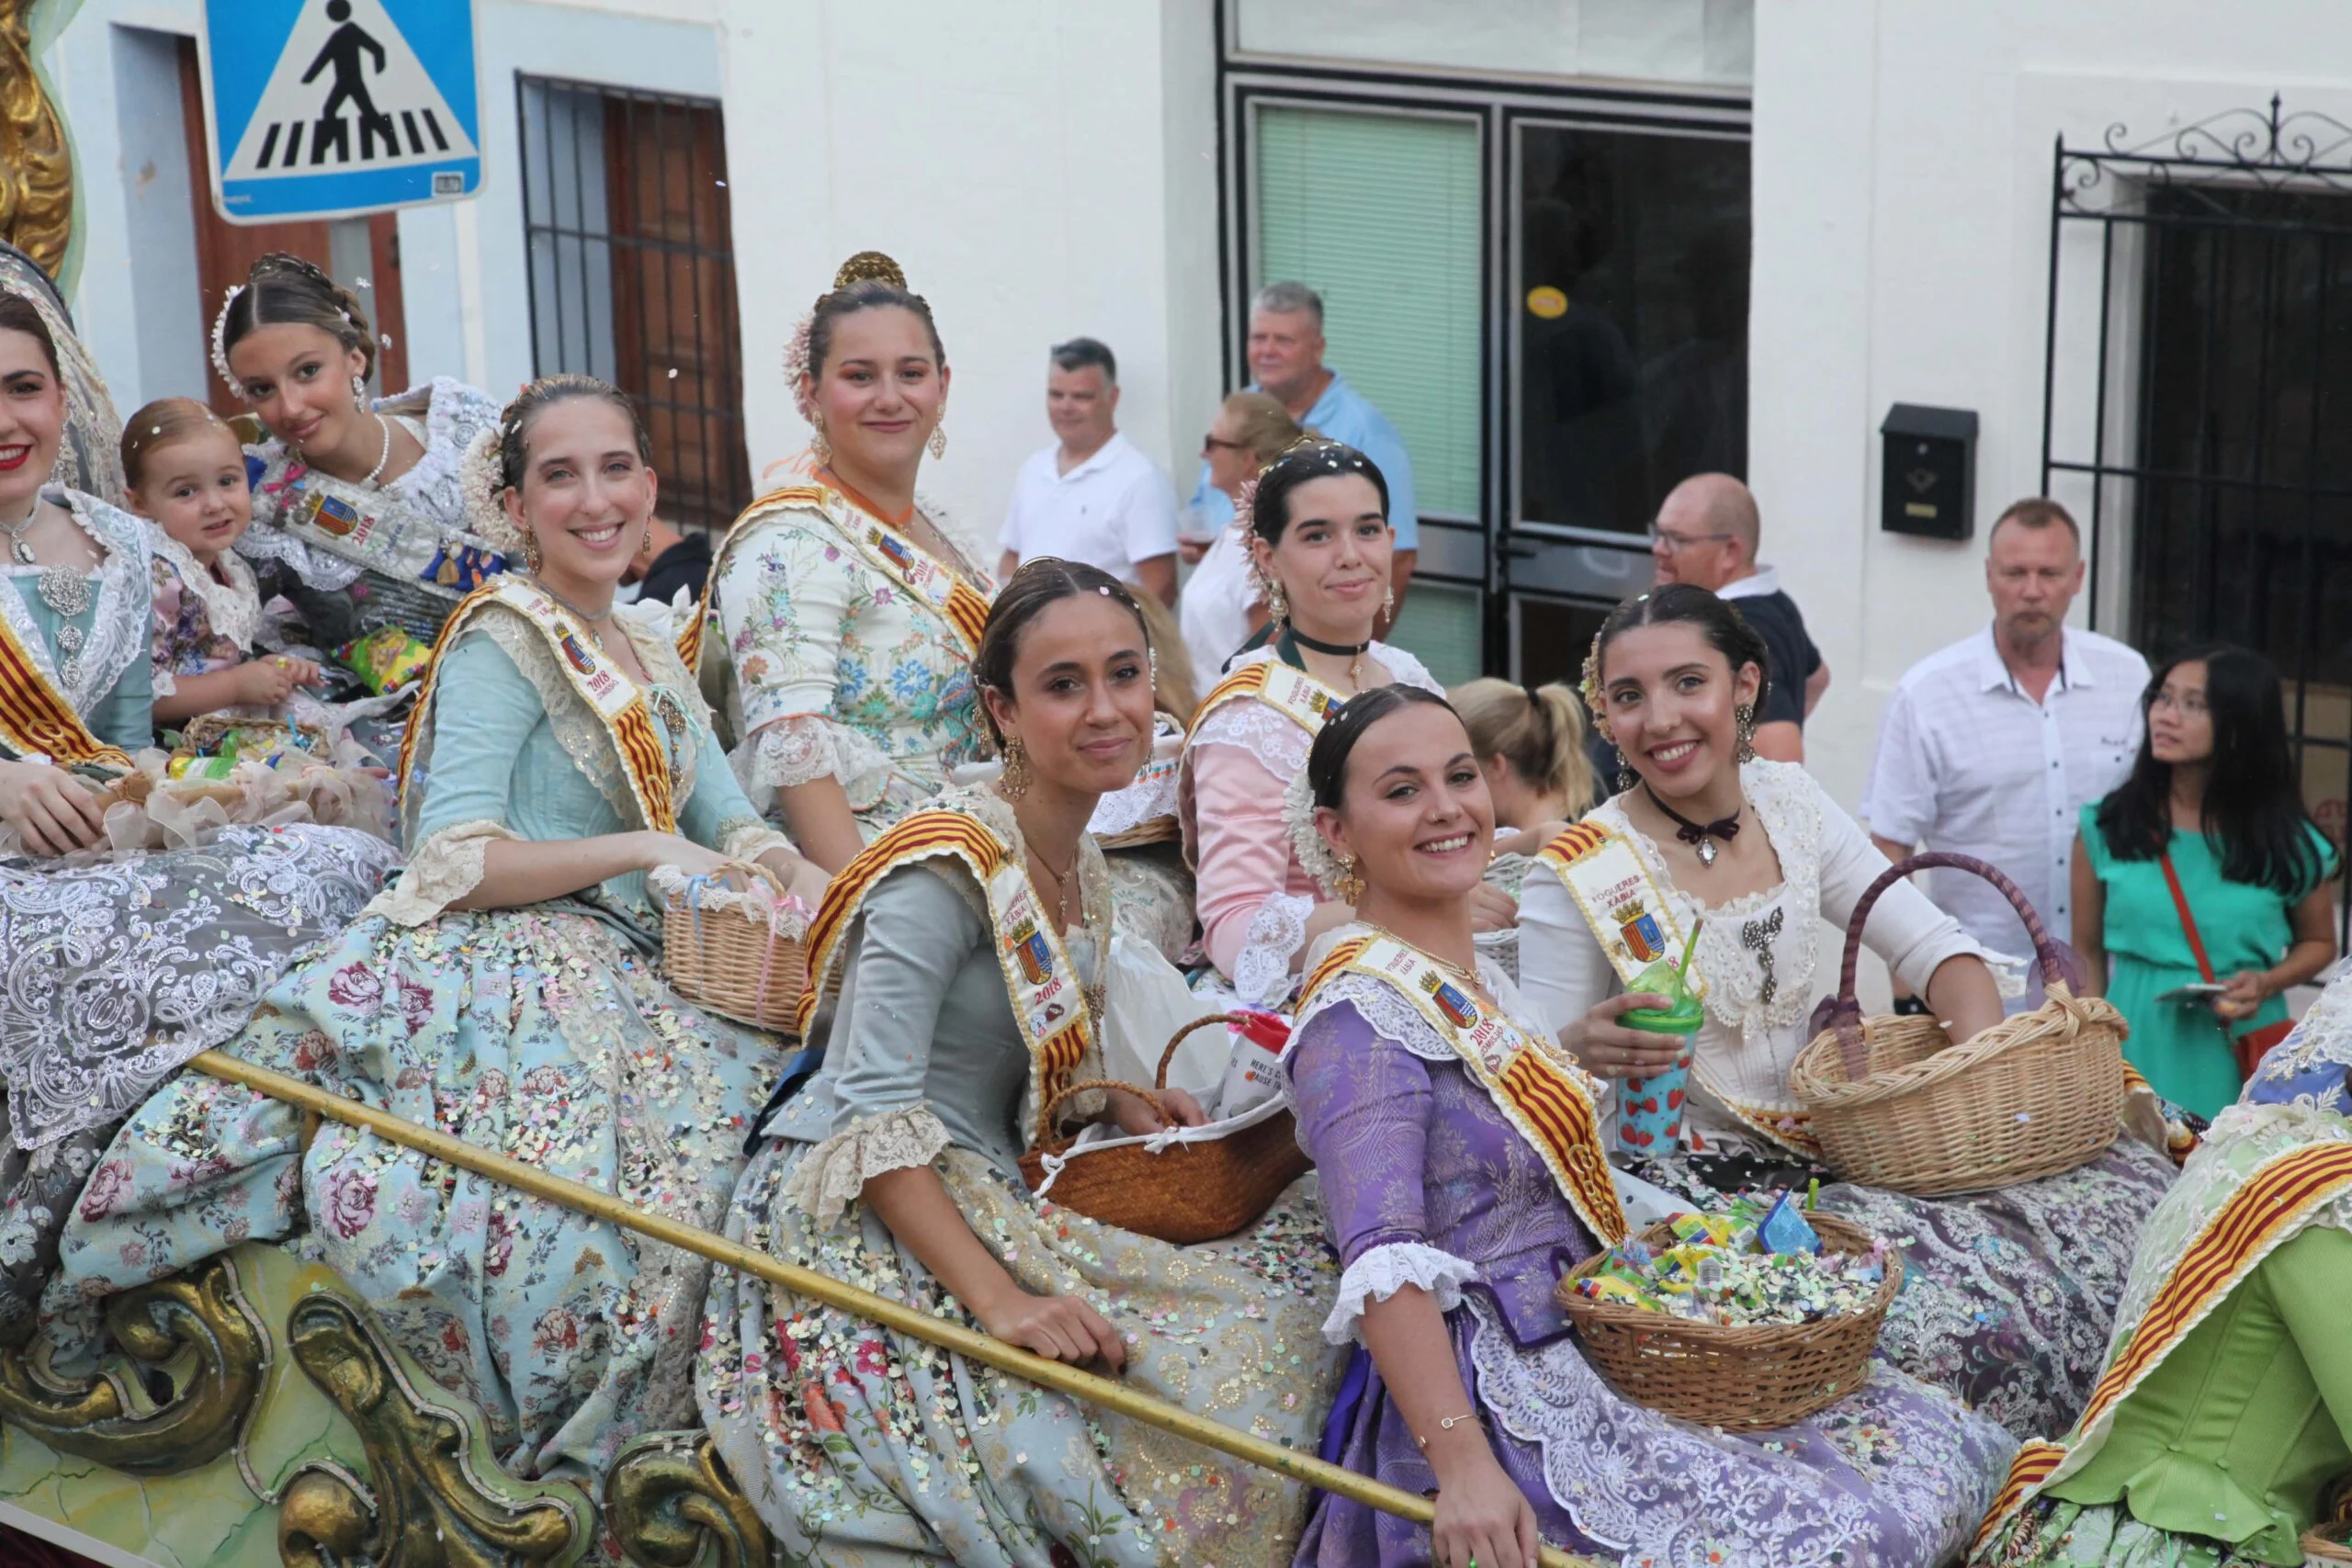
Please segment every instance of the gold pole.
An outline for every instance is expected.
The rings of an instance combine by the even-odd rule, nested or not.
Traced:
[[[1435,1515],[1430,1500],[1217,1423],[1075,1367],[1032,1354],[1012,1345],[675,1221],[638,1210],[610,1195],[464,1142],[439,1132],[213,1049],[195,1056],[189,1064],[209,1075],[328,1118],[369,1131],[391,1142],[721,1264],[1007,1372],[1408,1520],[1428,1526]],[[1541,1568],[1601,1568],[1594,1561],[1547,1546],[1540,1551]]]

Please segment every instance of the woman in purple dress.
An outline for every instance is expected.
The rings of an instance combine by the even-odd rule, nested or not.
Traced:
[[[1319,734],[1290,805],[1303,859],[1357,911],[1310,973],[1289,1066],[1304,1145],[1315,1157],[1345,1274],[1325,1335],[1362,1346],[1325,1437],[1325,1456],[1409,1491],[1436,1494],[1435,1536],[1329,1494],[1320,1498],[1295,1560],[1300,1568],[1533,1568],[1538,1540],[1634,1564],[1930,1564],[1960,1550],[1997,1487],[2013,1444],[1999,1427],[1905,1375],[1874,1363],[1862,1387],[1812,1420],[1777,1430],[1731,1436],[1668,1419],[1617,1395],[1588,1365],[1553,1295],[1558,1271],[1625,1233],[1625,1224],[1594,1126],[1595,1082],[1554,1051],[1498,969],[1475,957],[1470,906],[1493,840],[1492,807],[1465,729],[1441,697],[1394,686],[1354,697]]]

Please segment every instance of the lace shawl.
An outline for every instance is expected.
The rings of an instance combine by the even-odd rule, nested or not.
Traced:
[[[128,513],[82,492],[51,486],[41,491],[42,499],[64,506],[102,553],[96,575],[96,615],[80,651],[74,682],[62,680],[50,642],[31,615],[28,596],[37,592],[38,579],[49,568],[7,564],[0,572],[6,592],[0,594],[0,613],[40,672],[78,713],[86,717],[114,688],[133,661],[151,659],[152,570],[147,525]]]

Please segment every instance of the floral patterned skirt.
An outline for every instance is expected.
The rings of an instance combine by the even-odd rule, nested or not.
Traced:
[[[703,1416],[737,1481],[774,1531],[786,1561],[982,1568],[1138,1568],[1147,1564],[1249,1568],[1286,1561],[1304,1521],[1307,1497],[1297,1484],[722,1269],[711,1279],[697,1384]],[[1183,1249],[1093,1222],[1014,1189],[978,1156],[950,1147],[935,1165],[975,1232],[1027,1291],[1081,1296],[1108,1317],[1127,1343],[1123,1384],[1265,1438],[1312,1450],[1341,1364],[1317,1333],[1338,1281],[1311,1177],[1292,1187],[1253,1230],[1227,1241]],[[809,1145],[771,1140],[746,1171],[728,1221],[729,1237],[952,1321],[978,1325],[861,1204],[821,1233],[782,1192]]]
[[[429,1376],[481,1406],[503,1461],[521,1474],[544,1474],[566,1460],[600,1474],[621,1443],[643,1429],[690,1424],[695,1320],[708,1266],[696,1258],[337,1123],[325,1122],[304,1152],[298,1112],[241,1088],[189,1074],[162,1089],[124,1125],[85,1190],[47,1304],[63,1348],[72,1351],[97,1298],[253,1239],[307,1234],[300,1246],[339,1271]],[[579,906],[558,903],[487,913],[449,913],[413,930],[367,917],[280,980],[228,1051],[684,1223],[715,1228],[723,1218],[750,1122],[780,1070],[784,1053],[773,1039],[708,1017],[670,993],[640,950]]]
[[[2158,1529],[2135,1519],[2117,1504],[2080,1505],[2053,1498],[2040,1498],[2025,1506],[1970,1560],[1973,1568],[2271,1568],[2266,1559],[2251,1556],[2222,1540]]]
[[[308,825],[223,828],[198,846],[161,852],[76,857],[70,863],[15,861],[0,867],[0,1343],[19,1344],[36,1331],[38,1303],[57,1263],[60,1235],[83,1187],[123,1118],[188,1058],[233,1036],[298,953],[346,926],[374,894],[395,860],[390,845],[357,830]]]

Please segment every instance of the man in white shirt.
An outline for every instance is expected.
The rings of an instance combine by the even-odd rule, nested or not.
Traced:
[[[2062,942],[2070,928],[2070,861],[2080,809],[2121,784],[2139,750],[2149,668],[2140,654],[2112,638],[2065,626],[2066,612],[2086,579],[2077,525],[2062,506],[2044,498],[2014,503],[1995,525],[1988,544],[1986,580],[1996,614],[1990,627],[1924,659],[1903,676],[1887,708],[1862,811],[1875,842],[1893,860],[1920,846],[1976,856],[2006,873]],[[2002,894],[1975,875],[1941,869],[1929,873],[1928,896],[1978,941],[1997,953],[2026,953],[2021,927]],[[2039,1004],[2039,976],[2030,994],[2011,1008]]]
[[[1114,417],[1119,397],[1113,351],[1094,339],[1079,337],[1051,349],[1046,413],[1059,441],[1028,458],[1019,470],[1001,535],[1001,581],[1026,560],[1043,555],[1087,562],[1126,582],[1138,584],[1172,606],[1176,598],[1177,506],[1171,482],[1163,471],[1115,430]]]

